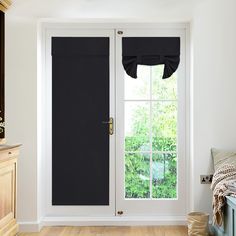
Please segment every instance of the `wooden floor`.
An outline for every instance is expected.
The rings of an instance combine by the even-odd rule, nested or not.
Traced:
[[[144,227],[45,227],[42,229],[40,233],[21,233],[18,235],[23,236],[78,236],[133,236],[187,236],[187,227],[183,226],[160,226],[156,227],[152,226],[146,226]]]

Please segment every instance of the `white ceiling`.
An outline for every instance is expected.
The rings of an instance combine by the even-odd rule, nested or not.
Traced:
[[[13,0],[13,4],[9,11],[8,10],[9,15],[13,15],[23,17],[46,18],[113,18],[120,19],[118,18],[134,19],[148,19],[162,21],[183,21],[191,19],[192,13],[197,4],[207,0]]]

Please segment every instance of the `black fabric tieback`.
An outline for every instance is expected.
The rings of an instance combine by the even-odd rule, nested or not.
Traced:
[[[169,78],[177,69],[180,62],[180,38],[178,37],[124,37],[122,40],[122,51],[123,55],[122,62],[125,70],[127,74],[133,78],[137,78],[137,66],[140,65],[151,65],[149,66],[164,64],[164,68],[163,79]]]

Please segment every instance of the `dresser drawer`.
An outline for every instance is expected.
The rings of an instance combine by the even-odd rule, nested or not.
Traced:
[[[0,162],[11,158],[17,157],[19,154],[19,149],[17,148],[15,148],[13,149],[0,151]]]

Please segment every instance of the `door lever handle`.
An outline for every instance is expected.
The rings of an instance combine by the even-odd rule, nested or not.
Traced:
[[[109,135],[113,135],[114,133],[114,119],[112,118],[110,118],[109,121],[102,121],[103,124],[109,124]]]

